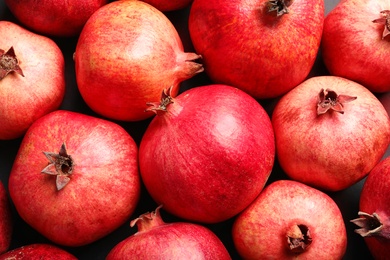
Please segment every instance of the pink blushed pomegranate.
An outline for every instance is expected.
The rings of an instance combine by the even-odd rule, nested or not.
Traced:
[[[388,259],[390,252],[390,211],[389,207],[390,203],[390,157],[387,157],[373,168],[364,183],[360,196],[360,200],[358,218],[351,221],[360,227],[355,230],[355,232],[363,237],[371,253],[375,259]]]
[[[232,0],[228,2],[224,0],[194,0],[190,10],[189,23],[189,32],[196,52],[203,57],[205,71],[214,83],[221,83],[237,87],[243,90],[256,98],[271,98],[280,96],[300,83],[307,77],[315,61],[320,44],[324,18],[324,0]]]
[[[11,250],[5,253],[0,255],[0,260],[22,260],[27,259],[34,260],[45,259],[68,260],[76,260],[77,258],[73,255],[65,250],[53,245],[49,244],[41,243],[31,244],[19,247]]]
[[[196,224],[183,222],[169,223],[165,223],[161,218],[158,207],[154,212],[146,213],[135,219],[131,222],[131,226],[137,226],[138,232],[119,243],[111,250],[106,259],[109,260],[132,259],[187,259],[210,259],[226,260],[231,259],[229,254],[225,247],[218,237],[210,230],[203,226]]]
[[[183,80],[188,79],[203,71],[203,66],[196,61],[202,57],[196,54],[184,52],[181,40],[175,28],[168,18],[160,11],[154,7],[142,1],[115,1],[106,5],[93,14],[84,27],[77,44],[74,56],[77,84],[80,92],[87,105],[97,113],[111,119],[126,121],[139,121],[155,115],[150,112],[144,113],[148,102],[158,100],[163,89],[173,87],[172,95],[178,93],[180,84]]]
[[[42,0],[38,1],[30,0],[4,0],[8,7],[17,19],[25,26],[37,33],[52,36],[66,37],[77,36],[86,22],[93,13],[108,2],[108,0],[86,0],[82,1],[74,0]]]
[[[390,123],[388,115],[380,101],[365,87],[348,79],[332,76],[318,76],[307,80],[292,90],[280,99],[273,112],[272,121],[275,132],[276,148],[277,157],[283,170],[293,179],[324,190],[335,191],[345,189],[365,177],[383,156],[390,142]]]
[[[0,21],[0,123],[0,140],[5,140],[14,139],[22,136],[33,122],[42,116],[59,108],[64,97],[65,91],[65,67],[63,54],[54,41],[49,38],[33,33],[14,23],[7,21]]]
[[[163,205],[165,210],[184,219],[206,223],[216,223],[232,217],[240,212],[252,202],[258,195],[264,186],[271,172],[274,162],[275,150],[274,135],[269,116],[258,102],[246,93],[236,88],[225,85],[207,85],[188,90],[174,98],[166,91],[162,94],[161,102],[152,103],[149,110],[157,112],[157,116],[152,120],[142,138],[139,150],[139,159],[141,176],[146,188],[156,202]]]
[[[140,179],[138,171],[138,149],[132,137],[120,126],[112,122],[79,113],[62,110],[58,110],[38,119],[29,129],[23,139],[13,165],[9,178],[9,193],[17,211],[22,219],[40,233],[55,243],[66,246],[82,246],[93,242],[112,232],[126,221],[134,211],[140,197]]]
[[[327,68],[332,75],[344,77],[357,82],[374,92],[386,92],[390,90],[390,59],[388,58],[390,46],[390,2],[387,0],[341,0],[336,6],[326,17],[324,24],[323,36],[321,46],[323,60]]]
[[[239,214],[234,223],[232,233],[235,247],[243,259],[341,259],[346,251],[347,241],[346,230],[342,215],[336,203],[326,194],[316,189],[296,181],[286,180],[280,180],[269,184],[249,207]]]

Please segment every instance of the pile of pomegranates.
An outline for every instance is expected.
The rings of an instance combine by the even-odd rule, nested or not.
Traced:
[[[0,194],[0,259],[361,259],[389,259],[390,251],[390,117],[390,2],[386,0],[118,0],[60,1],[4,0],[0,4]]]

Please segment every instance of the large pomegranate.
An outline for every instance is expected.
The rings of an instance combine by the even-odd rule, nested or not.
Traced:
[[[148,191],[156,202],[163,205],[165,210],[177,216],[190,220],[208,223],[220,222],[236,215],[251,203],[263,188],[272,170],[275,154],[274,135],[269,116],[257,101],[243,91],[227,85],[209,85],[189,89],[174,99],[165,92],[160,103],[153,104],[150,109],[158,114],[152,120],[143,136],[140,144],[139,159],[141,176]]]
[[[16,157],[10,174],[8,187],[11,198],[20,217],[40,233],[57,244],[68,246],[79,246],[91,243],[112,232],[126,221],[134,211],[140,195],[140,179],[138,171],[138,148],[130,135],[121,127],[115,123],[79,113],[61,110],[57,110],[36,120],[29,129],[23,139]]]
[[[331,74],[347,78],[357,82],[363,85],[374,92],[385,92],[390,90],[390,61],[389,57],[390,43],[390,1],[386,0],[342,0],[336,6],[327,16],[324,23],[324,28],[321,48],[322,50],[322,56],[325,64]]]
[[[270,98],[280,96],[300,83],[307,77],[315,61],[321,40],[324,16],[324,0],[232,0],[228,1],[222,0],[194,0],[190,10],[189,23],[189,32],[196,52],[202,56],[206,72],[214,82],[226,84],[240,88],[256,98]]]
[[[390,143],[390,123],[388,115],[382,104],[368,89],[357,83],[343,78],[332,76],[319,76],[308,79],[281,98],[273,111],[272,120],[275,132],[277,158],[284,171],[293,179],[325,190],[334,191],[345,189],[365,177],[369,172],[381,159]]]
[[[231,259],[227,250],[218,237],[210,230],[203,226],[197,224],[184,222],[166,223],[163,221],[159,212],[160,206],[155,211],[146,213],[135,219],[131,222],[131,226],[137,226],[138,232],[117,244],[110,252],[106,258],[108,260],[113,260],[132,259],[136,260],[145,259],[165,259],[169,260],[192,259],[211,259],[226,260]]]
[[[163,89],[173,87],[172,94],[177,94],[179,90],[179,84],[184,80],[190,78],[203,70],[202,65],[194,61],[201,57],[194,53],[184,53],[181,40],[174,26],[164,14],[154,7],[142,1],[115,1],[106,5],[93,14],[84,27],[77,44],[74,56],[77,82],[81,94],[88,106],[97,113],[111,119],[127,121],[137,121],[151,117],[153,113],[145,113],[146,103],[152,100],[158,100]]]
[[[63,99],[65,92],[65,73],[64,58],[60,49],[52,39],[36,34],[14,23],[7,21],[0,21],[0,123],[0,140],[14,139],[20,137],[25,133],[27,129],[35,120],[59,107]]]
[[[386,159],[377,164],[369,174],[364,184],[360,195],[359,218],[353,220],[351,221],[356,224],[360,227],[354,231],[363,237],[370,251],[375,258],[376,259],[388,259],[390,255],[390,186],[390,157],[387,157]]]
[[[245,259],[341,259],[346,252],[347,238],[343,217],[337,205],[329,196],[322,192],[299,182],[288,180],[280,180],[272,183],[266,187],[255,201],[237,217],[234,223],[232,233],[234,243],[240,255]]]

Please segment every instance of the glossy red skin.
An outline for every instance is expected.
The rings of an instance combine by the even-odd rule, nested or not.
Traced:
[[[337,191],[344,189],[354,184],[366,176],[373,167],[377,164],[384,154],[390,142],[390,124],[388,114],[380,102],[370,91],[359,84],[343,78],[332,76],[319,76],[307,80],[282,97],[277,104],[273,112],[272,121],[275,132],[277,158],[284,171],[293,179],[324,190]],[[357,96],[356,100],[344,104],[344,114],[331,111],[317,117],[317,109],[318,95],[322,88],[329,88],[339,94]]]
[[[296,181],[288,180],[279,180],[268,185],[254,202],[237,217],[233,225],[232,231],[232,235],[235,246],[241,256],[245,259],[341,259],[346,252],[347,240],[346,230],[342,215],[336,203],[326,194],[316,189]],[[291,253],[288,248],[286,231],[293,225],[306,225],[309,229],[312,242],[306,250],[298,255]]]
[[[323,60],[327,68],[332,75],[344,77],[360,83],[369,89],[374,92],[385,92],[390,90],[390,61],[389,57],[390,41],[390,36],[382,39],[384,28],[384,24],[373,23],[372,21],[381,17],[380,14],[381,11],[390,9],[390,2],[386,0],[342,0],[327,16],[324,23],[323,36],[321,46]]]
[[[232,217],[240,212],[253,201],[263,188],[271,172],[274,163],[275,149],[273,129],[268,115],[255,99],[238,89],[224,85],[208,85],[187,90],[175,98],[173,103],[169,105],[166,112],[156,116],[149,125],[141,141],[139,154],[141,176],[147,189],[156,202],[163,205],[165,210],[184,219],[206,223],[216,223]]]
[[[360,201],[359,210],[369,214],[377,213],[383,225],[383,232],[387,234],[387,238],[381,237],[364,237],[365,241],[372,255],[377,259],[388,259],[390,252],[390,207],[389,209],[390,201],[390,157],[388,157],[374,167],[374,168],[369,174],[363,186],[360,196]]]
[[[108,121],[69,111],[58,110],[41,118],[34,123],[26,134],[22,142],[9,177],[9,190],[11,198],[20,216],[30,225],[43,235],[58,244],[68,246],[79,246],[91,243],[113,231],[125,222],[134,211],[139,199],[140,191],[140,181],[137,162],[138,149],[132,138],[123,128],[116,124]],[[61,190],[57,191],[55,181],[57,177],[41,173],[49,162],[42,152],[59,152],[60,146],[65,141],[68,154],[72,156],[75,164],[70,182]]]
[[[213,259],[226,260],[231,259],[227,250],[217,236],[210,230],[203,226],[190,223],[179,222],[162,225],[142,232],[138,232],[117,244],[110,252],[107,257],[106,260],[135,259],[183,259]]]
[[[190,6],[190,4],[194,1],[192,0],[179,0],[175,1],[167,0],[144,0],[144,2],[148,3],[155,7],[159,10],[163,12],[169,11],[173,11],[185,8],[186,7]]]
[[[25,77],[13,72],[9,74],[0,81],[0,140],[5,140],[17,138],[23,135],[31,124],[40,117],[58,108],[62,102],[65,92],[64,58],[60,48],[56,45],[54,41],[48,38],[31,32],[11,22],[5,21],[0,21],[0,49],[7,51],[13,46],[16,56]]]
[[[33,260],[47,259],[70,260],[76,260],[76,257],[70,253],[56,246],[48,244],[32,244],[20,247],[19,247],[0,255],[0,260],[9,260],[7,259],[20,260],[26,259]]]
[[[289,8],[290,12],[278,18],[268,13],[266,8],[267,0],[234,0],[227,2],[223,0],[195,0],[192,5],[189,18],[189,32],[196,52],[202,56],[206,72],[214,82],[235,86],[245,91],[254,97],[262,99],[280,96],[300,83],[307,77],[314,63],[319,48],[323,25],[324,15],[324,5],[323,0],[294,0]]]
[[[70,0],[65,1],[61,0],[42,0],[38,1],[32,0],[5,0],[5,3],[13,14],[23,25],[37,33],[52,36],[66,37],[78,35],[86,22],[92,14],[102,6],[108,3],[108,0],[90,0],[86,1]]]
[[[180,82],[200,72],[201,65],[186,61],[194,58],[195,53],[184,53],[182,43],[176,29],[164,14],[152,6],[141,1],[115,1],[105,6],[95,13],[84,27],[77,44],[76,51],[74,57],[77,83],[80,93],[90,108],[101,115],[111,119],[126,121],[137,121],[151,117],[154,113],[146,113],[147,102],[158,102],[163,89],[173,87],[172,95],[177,94]]]
[[[2,182],[0,182],[0,236],[0,254],[6,252],[8,249],[10,245],[12,236],[13,224],[10,206],[9,203],[8,196],[4,186]]]

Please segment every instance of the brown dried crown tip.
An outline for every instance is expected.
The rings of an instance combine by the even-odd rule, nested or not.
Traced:
[[[382,35],[382,39],[383,39],[388,35],[390,35],[390,10],[385,10],[380,12],[381,18],[376,19],[371,22],[382,24],[384,24],[384,30]]]
[[[273,13],[275,12],[277,17],[284,15],[282,14],[286,14],[289,12],[288,7],[292,4],[293,0],[269,0],[267,3],[267,9],[269,13]]]
[[[317,110],[317,115],[325,114],[328,110],[332,110],[342,114],[344,113],[344,109],[343,104],[352,101],[356,99],[358,97],[354,97],[346,95],[338,95],[336,92],[329,89],[323,90],[325,89],[321,89],[321,90],[318,97]]]
[[[24,77],[22,70],[19,65],[19,62],[15,54],[14,48],[10,46],[10,48],[6,53],[4,50],[0,49],[0,80],[2,79],[10,73],[15,72]]]

